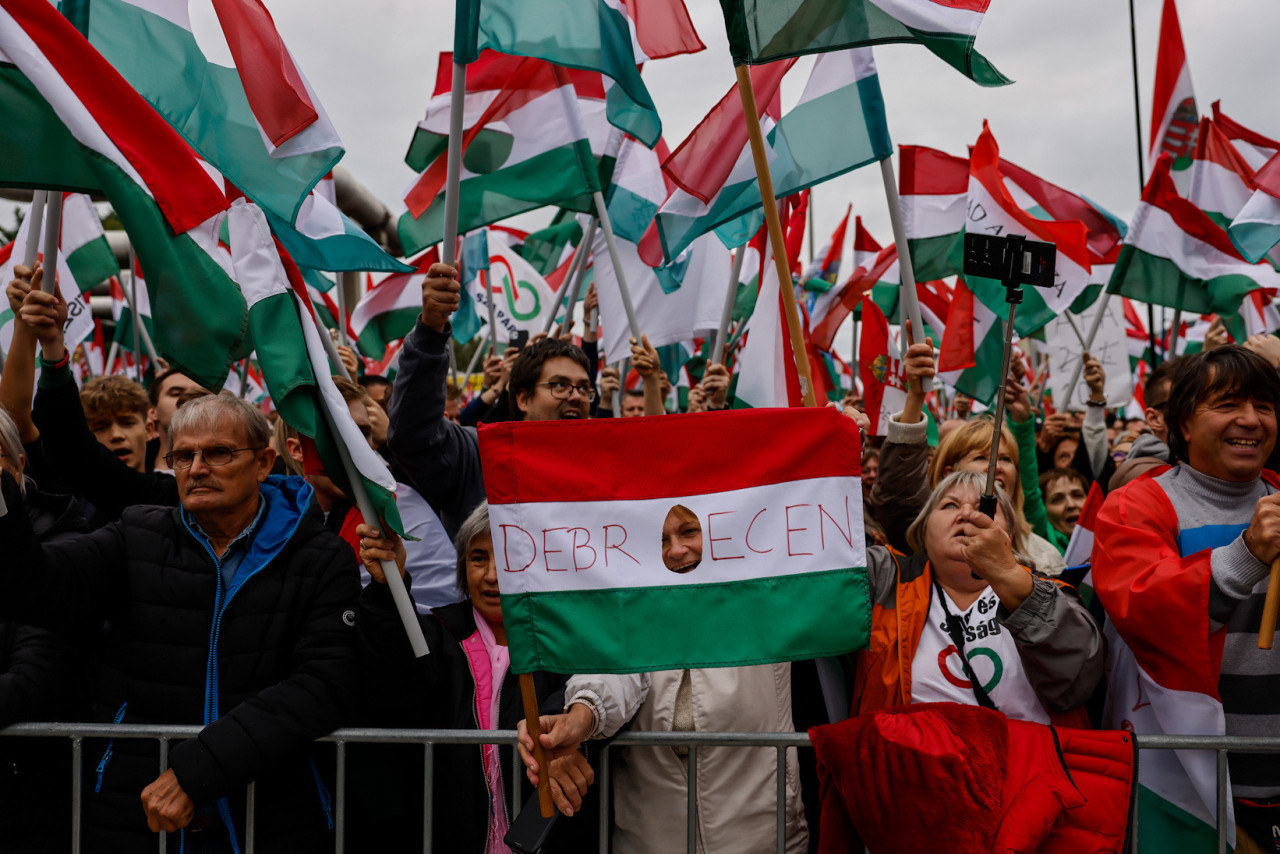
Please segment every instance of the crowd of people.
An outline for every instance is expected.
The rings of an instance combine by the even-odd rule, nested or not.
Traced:
[[[501,854],[518,812],[512,785],[529,797],[540,776],[508,653],[476,425],[494,422],[664,416],[672,398],[657,352],[644,337],[631,343],[638,388],[600,361],[595,336],[542,336],[487,357],[478,393],[451,383],[452,316],[461,302],[456,269],[437,263],[423,281],[421,317],[405,340],[395,381],[366,374],[348,349],[335,382],[364,438],[390,465],[407,538],[365,523],[298,430],[231,393],[210,393],[176,371],[159,371],[147,388],[117,375],[76,384],[62,332],[67,305],[40,287],[43,271],[18,266],[5,294],[18,322],[0,381],[0,543],[0,722],[57,721],[201,725],[200,736],[172,743],[163,773],[157,743],[119,738],[84,741],[84,851],[153,851],[156,831],[180,834],[181,852],[240,852],[246,835],[245,785],[255,781],[257,850],[301,853],[333,849],[335,761],[318,738],[341,726],[519,730],[525,780],[512,780],[513,749],[494,745],[437,745],[433,796],[424,796],[421,748],[353,744],[346,767],[346,851],[418,851],[427,814],[436,851]],[[1280,389],[1280,338],[1260,336],[1164,362],[1145,380],[1143,417],[1125,420],[1107,403],[1102,365],[1084,353],[1083,376],[1090,393],[1083,413],[1038,411],[1039,395],[1018,369],[1006,381],[1006,422],[997,424],[961,394],[943,410],[921,388],[937,367],[931,341],[916,341],[904,353],[909,392],[883,437],[866,437],[861,469],[871,623],[869,647],[839,659],[628,674],[534,674],[552,795],[560,814],[544,851],[597,850],[599,749],[620,731],[784,733],[913,704],[950,703],[995,709],[1011,719],[1073,728],[1154,730],[1117,702],[1116,674],[1136,673],[1221,703],[1195,733],[1280,736],[1280,654],[1256,647],[1270,564],[1280,556],[1280,480],[1273,474]],[[711,854],[775,850],[777,792],[782,792],[786,851],[816,851],[822,831],[812,753],[712,746],[697,753],[697,850]],[[611,850],[626,854],[684,850],[690,758],[680,747],[627,747],[612,759]],[[0,849],[51,852],[68,848],[70,753],[56,740],[5,738],[0,749],[13,770],[0,785]],[[1280,851],[1280,766],[1265,754],[1231,753],[1230,777],[1241,850]],[[663,530],[663,564],[678,573],[702,560],[703,535],[696,515],[674,506]],[[390,560],[408,582],[430,655],[415,658],[382,570]],[[689,391],[686,412],[712,412],[733,407],[731,371],[711,363]],[[1093,554],[1067,564],[1090,492],[1106,495],[1092,526]],[[980,511],[993,445],[997,449],[994,516]],[[1177,709],[1183,695],[1169,690],[1148,701]],[[852,394],[841,411],[869,429]]]

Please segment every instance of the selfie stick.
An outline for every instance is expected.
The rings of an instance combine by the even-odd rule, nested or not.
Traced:
[[[987,479],[984,491],[980,498],[979,511],[994,519],[996,515],[997,501],[995,489],[1007,385],[1011,362],[1012,340],[1017,305],[1022,301],[1023,295],[1017,279],[1013,277],[1013,266],[1021,263],[1022,255],[1020,248],[1022,237],[1012,236],[1008,239],[1014,244],[1015,251],[1010,252],[1007,258],[1010,269],[1003,281],[1006,291],[1005,297],[1009,307],[1008,316],[1004,326],[1003,356],[995,410]]]

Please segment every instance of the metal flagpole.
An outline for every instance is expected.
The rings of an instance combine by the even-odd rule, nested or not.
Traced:
[[[141,334],[141,319],[137,310],[136,271],[136,258],[131,244],[129,260],[130,264],[129,277],[130,285],[129,290],[124,292],[130,311],[133,330],[133,351],[135,359],[135,370],[137,382],[142,385],[143,378],[140,340]]]
[[[1138,63],[1136,41],[1136,20],[1133,0],[1129,0],[1129,13],[1133,94],[1134,99],[1137,160],[1140,195],[1145,185],[1145,173],[1142,125],[1138,76]],[[1156,351],[1154,309],[1151,303],[1147,303],[1149,351],[1150,368],[1155,369],[1158,365]]]
[[[566,278],[565,282],[566,300],[564,316],[559,334],[563,335],[567,333],[571,327],[573,314],[581,292],[582,285],[585,280],[588,261],[598,222],[596,218],[592,216],[579,248],[581,251],[575,259],[575,263],[570,272],[572,279]],[[554,322],[554,311],[550,320]]]
[[[23,263],[28,269],[32,269],[38,257],[41,232],[46,202],[47,190],[34,190],[31,206],[28,213],[28,228],[27,241],[24,248]]]
[[[113,340],[108,352],[106,360],[104,364],[104,375],[108,376],[112,374],[112,368],[117,358],[119,350],[119,342],[113,335]]]
[[[725,365],[728,326],[732,316],[732,311],[736,300],[737,290],[746,253],[745,245],[736,250],[733,257],[730,280],[723,305],[722,312],[713,350],[713,363]]]
[[[358,275],[348,271],[338,272],[336,287],[337,292],[336,305],[338,312],[337,318],[338,334],[343,345],[351,348],[352,344],[346,334],[346,306],[345,293],[348,276]]]
[[[43,244],[43,254],[46,273],[43,278],[41,290],[46,293],[54,293],[55,289],[57,264],[60,236],[60,226],[63,198],[62,193],[58,191],[48,191],[46,197],[45,226]]]
[[[136,308],[136,289],[134,285],[134,278],[131,271],[130,279],[131,283],[130,291],[121,289],[134,320],[134,329],[135,339],[134,346],[135,357],[139,356],[139,347],[146,351],[148,357],[154,364],[158,365],[159,357],[150,334],[140,319],[140,314]]]
[[[471,377],[474,373],[475,368],[481,356],[484,352],[483,343],[477,342],[477,345],[467,366],[462,388],[469,387]]]
[[[450,123],[447,156],[447,166],[443,231],[442,262],[456,267],[459,205],[459,192],[462,151],[462,141],[466,83],[466,65],[455,60],[452,64]]]
[[[906,336],[908,345],[913,344],[915,336],[923,336],[924,326],[918,300],[914,271],[906,236],[896,178],[890,156],[880,161],[880,165],[900,269],[900,304],[904,307],[911,324],[911,334]],[[934,387],[930,378],[922,378],[920,382],[921,391],[926,393]]]

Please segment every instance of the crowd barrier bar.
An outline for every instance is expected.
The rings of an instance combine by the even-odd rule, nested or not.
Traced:
[[[812,747],[806,733],[751,733],[625,732],[602,746],[597,783],[600,794],[599,840],[601,853],[609,851],[609,773],[613,749],[636,746],[688,747],[688,774],[687,853],[694,854],[697,848],[696,806],[698,750],[705,747],[774,747],[777,756],[776,843],[778,854],[785,854],[786,749]],[[434,785],[434,744],[495,744],[512,746],[517,742],[515,730],[463,730],[342,728],[319,740],[336,744],[335,827],[335,854],[344,854],[346,814],[346,748],[348,744],[418,744],[424,747],[424,801],[431,804]],[[70,739],[72,750],[72,853],[80,854],[81,834],[83,741],[88,738],[146,739],[159,741],[159,774],[167,770],[169,742],[198,736],[201,726],[59,723],[23,723],[0,729],[0,737],[58,737]],[[1280,753],[1280,737],[1243,737],[1148,735],[1135,737],[1138,750],[1211,750],[1217,753],[1217,851],[1222,854],[1227,851],[1227,827],[1222,818],[1226,814],[1228,783],[1227,754],[1232,751]],[[255,785],[251,782],[246,788],[245,854],[255,854]],[[511,771],[513,814],[523,806],[520,790],[524,767],[515,751]],[[432,853],[432,809],[423,809],[424,854]],[[1132,851],[1137,852],[1139,829],[1135,813],[1131,830]],[[159,833],[157,850],[166,854],[168,834]]]

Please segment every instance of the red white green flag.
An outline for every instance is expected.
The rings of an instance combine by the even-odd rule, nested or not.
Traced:
[[[391,274],[372,286],[351,312],[350,322],[360,352],[370,358],[382,358],[391,342],[402,339],[412,330],[421,312],[423,286],[428,268],[439,260],[438,249],[433,247],[410,262],[415,272],[407,274]]]
[[[865,410],[871,424],[870,435],[882,436],[887,434],[890,415],[905,408],[907,381],[901,352],[891,332],[886,317],[874,302],[868,300],[863,303],[862,332],[859,344],[859,358]]]
[[[156,347],[173,365],[208,388],[220,388],[233,364],[247,354],[244,301],[217,246],[218,229],[228,202],[176,132],[152,109],[61,14],[45,0],[12,0],[0,8],[0,102],[7,120],[0,123],[0,150],[24,153],[25,157],[0,157],[0,185],[23,187],[52,187],[105,195],[131,237],[140,265],[146,269],[156,318]]]
[[[1173,161],[1172,170],[1181,171],[1190,167],[1192,154],[1195,146],[1199,117],[1174,0],[1164,0],[1156,65],[1149,149],[1150,162],[1154,163],[1162,153],[1169,153]]]
[[[939,279],[962,272],[962,247],[970,173],[969,158],[954,156],[928,147],[900,145],[899,189],[905,230],[915,275],[918,280]]]
[[[1280,155],[1275,155],[1254,174],[1254,182],[1257,188],[1231,222],[1228,231],[1233,243],[1248,260],[1256,262],[1273,249],[1280,241]]]
[[[1280,274],[1268,264],[1251,264],[1238,253],[1225,231],[1205,213],[1178,194],[1170,173],[1172,158],[1162,155],[1145,188],[1107,290],[1138,300],[1179,309],[1188,314],[1236,314],[1245,295],[1259,287],[1273,289],[1280,287]]]
[[[590,194],[600,188],[595,157],[603,154],[608,136],[605,89],[598,73],[567,69],[561,78],[549,62],[487,51],[467,67],[467,93],[465,97],[459,199],[459,232],[465,232],[551,203],[583,212],[589,211]],[[452,54],[441,53],[437,68],[436,87],[423,121],[419,123],[405,160],[420,175],[405,193],[406,212],[399,221],[399,233],[406,252],[415,253],[442,240],[451,88],[453,69]]]
[[[842,654],[867,644],[871,609],[861,516],[860,441],[854,422],[827,408],[484,426],[479,439],[512,671],[631,673],[675,668],[735,666]],[[663,525],[676,506],[696,517],[703,536],[699,562],[670,569],[663,563]]]

